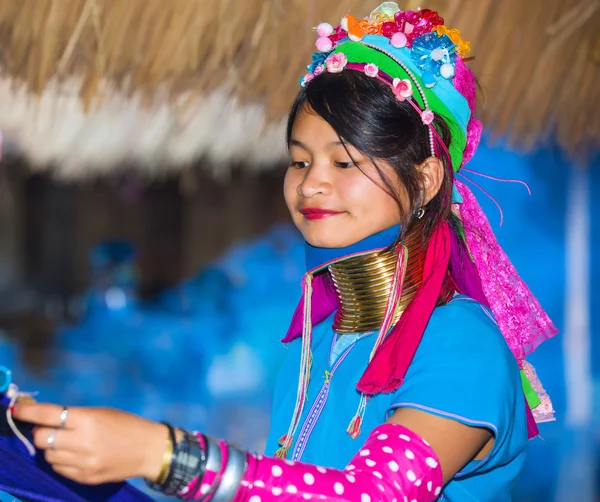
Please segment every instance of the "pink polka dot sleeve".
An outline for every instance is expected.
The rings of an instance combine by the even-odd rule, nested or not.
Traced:
[[[401,502],[431,502],[437,499],[442,489],[442,475],[438,460],[431,446],[419,436],[403,426],[395,424],[383,424],[374,430],[359,451],[344,470],[331,469],[309,464],[249,454],[247,470],[233,502],[261,502],[315,500],[354,502],[394,501]],[[198,498],[203,498],[199,489]]]

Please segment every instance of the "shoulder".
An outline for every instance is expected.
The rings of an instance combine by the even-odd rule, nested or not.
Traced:
[[[439,327],[439,325],[443,325],[451,329],[464,333],[470,330],[477,329],[484,329],[488,331],[500,334],[497,324],[490,309],[486,307],[469,297],[464,295],[457,295],[447,304],[434,309],[430,323],[430,327]]]
[[[429,377],[448,378],[451,374],[453,379],[462,378],[462,382],[466,384],[474,379],[497,380],[514,383],[515,387],[519,383],[517,363],[493,317],[491,311],[477,302],[465,296],[457,296],[448,304],[435,309],[408,371],[407,377],[427,374]]]
[[[461,477],[467,473],[504,466],[516,459],[525,450],[527,443],[526,406],[518,365],[490,311],[479,303],[467,297],[457,296],[448,304],[435,309],[403,382],[399,389],[391,398],[388,408],[388,415],[400,408],[412,408],[473,427],[486,428],[495,436],[493,451],[482,461],[469,465],[468,469],[461,471]]]
[[[464,354],[474,350],[482,356],[488,353],[494,354],[497,358],[500,355],[513,359],[508,346],[490,310],[474,300],[464,295],[457,295],[446,305],[437,307],[433,313],[422,340],[422,348],[435,350],[437,352],[442,348],[451,352],[458,351]]]
[[[489,427],[496,435],[501,431],[507,431],[515,416],[524,416],[520,374],[517,362],[489,311],[474,300],[459,296],[446,305],[436,308],[408,370],[403,384],[393,398],[393,408],[407,406],[415,407],[447,417],[463,417],[458,420],[468,424],[493,424]]]

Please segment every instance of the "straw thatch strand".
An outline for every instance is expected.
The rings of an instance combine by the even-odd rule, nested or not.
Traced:
[[[195,120],[190,114],[197,113],[209,120],[214,114],[201,112],[203,103],[212,101],[210,96],[235,97],[233,108],[244,114],[247,105],[257,119],[250,134],[259,138],[267,123],[274,127],[282,122],[314,47],[313,27],[321,21],[335,21],[350,11],[360,16],[365,15],[365,1],[323,2],[311,0],[0,0],[0,61],[1,83],[0,127],[21,144],[26,134],[54,135],[49,126],[69,129],[61,117],[80,106],[79,126],[85,127],[88,116],[97,121],[86,132],[91,135],[101,120],[122,120],[126,118],[114,104],[115,94],[122,103],[131,98],[137,114],[136,125],[142,127],[141,116],[151,119],[145,109],[169,115],[165,144],[202,141],[198,134],[187,132],[186,141],[179,137],[186,128],[180,124]],[[474,61],[470,63],[478,77],[484,92],[479,114],[495,138],[505,137],[513,145],[531,150],[555,139],[569,154],[585,161],[600,142],[600,0],[502,0],[430,0],[426,6],[443,12],[447,25],[461,29],[464,38],[472,40]],[[187,145],[187,154],[167,155],[158,146],[145,150],[167,162],[189,162],[206,152]],[[73,144],[61,139],[66,151],[33,153],[39,163],[64,162]],[[41,101],[20,104],[32,124],[5,110],[17,96],[24,100],[29,96],[42,96]],[[136,151],[128,147],[128,156],[109,155],[111,161],[136,160]],[[399,4],[404,9],[416,9],[421,3],[410,0]],[[94,163],[92,154],[77,157],[81,161]],[[281,155],[282,149],[275,149],[270,161]],[[71,132],[72,137],[81,137],[80,130]],[[214,124],[207,124],[203,129],[214,129]],[[230,132],[221,128],[221,136]]]

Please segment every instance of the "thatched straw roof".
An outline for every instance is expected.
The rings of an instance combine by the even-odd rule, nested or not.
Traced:
[[[115,163],[137,161],[147,164],[186,164],[204,156],[220,161],[247,159],[249,163],[264,164],[283,155],[281,123],[312,51],[315,38],[312,27],[322,21],[334,22],[350,11],[362,17],[377,2],[367,5],[364,0],[329,1],[297,0],[0,0],[0,127],[39,165],[55,161],[74,173],[97,165],[111,168]],[[600,141],[600,0],[431,0],[422,6],[439,10],[449,26],[459,28],[472,43],[474,60],[471,64],[480,79],[485,96],[479,115],[496,136],[506,136],[513,145],[530,149],[545,143],[552,137],[569,153],[584,160]],[[415,9],[421,2],[399,2],[403,9]]]

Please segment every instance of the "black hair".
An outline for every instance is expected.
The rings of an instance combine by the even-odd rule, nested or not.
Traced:
[[[287,142],[289,147],[296,116],[304,109],[320,116],[335,130],[343,144],[355,147],[374,164],[381,179],[389,193],[394,197],[400,209],[401,221],[401,233],[398,240],[402,240],[417,218],[416,213],[423,205],[425,190],[423,176],[417,167],[432,155],[428,127],[424,125],[415,109],[406,101],[398,101],[389,86],[360,72],[348,70],[338,73],[324,73],[312,80],[299,92],[292,105],[287,124]],[[450,159],[441,156],[444,167],[444,177],[439,192],[425,207],[423,227],[424,238],[428,239],[439,223],[450,219],[453,173]],[[398,184],[386,176],[380,165],[382,161],[393,168],[408,200],[408,208],[402,203],[401,194],[394,188]],[[452,138],[445,119],[436,113],[434,124],[445,144],[449,145]]]

